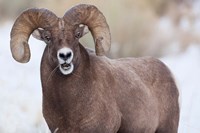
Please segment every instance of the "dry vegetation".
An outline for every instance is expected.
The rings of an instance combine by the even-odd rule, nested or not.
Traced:
[[[106,1],[88,0],[45,0],[41,1],[37,0],[30,1],[24,0],[18,0],[14,1],[10,0],[0,0],[0,14],[1,18],[7,18],[15,16],[14,18],[23,10],[30,7],[43,7],[47,8],[51,10],[61,17],[67,9],[76,4],[81,3],[87,3],[96,5],[105,15],[110,26],[112,37],[112,50],[110,56],[114,57],[131,56],[142,56],[147,55],[156,56],[158,57],[170,53],[170,48],[174,43],[179,44],[182,49],[186,48],[190,44],[194,42],[200,43],[200,39],[198,39],[198,35],[191,30],[184,30],[179,27],[182,18],[187,18],[191,24],[197,16],[194,15],[191,10],[191,3],[195,0],[123,0],[119,1],[113,0]],[[170,22],[171,29],[163,29],[159,27],[161,18],[169,18]],[[90,35],[88,35],[82,39],[83,44],[89,44],[89,47],[93,47],[93,41]]]

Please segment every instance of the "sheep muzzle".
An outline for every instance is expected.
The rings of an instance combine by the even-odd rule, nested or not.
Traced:
[[[59,64],[59,68],[62,74],[67,75],[71,73],[72,73],[72,72],[74,68],[73,61],[72,63],[74,53],[73,52],[70,48],[66,47],[64,47],[60,49],[57,51],[57,57]]]
[[[71,62],[70,64],[66,63],[62,63],[64,64],[61,64],[62,69],[66,70],[70,69],[71,65]]]

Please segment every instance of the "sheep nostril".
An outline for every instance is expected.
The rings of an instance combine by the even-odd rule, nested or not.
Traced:
[[[66,61],[67,59],[66,55],[63,53],[59,53],[59,57],[64,60]]]
[[[65,56],[63,53],[59,53],[59,57],[62,58],[66,57]]]
[[[71,57],[72,53],[70,52],[68,53],[67,53],[66,57],[69,58]]]

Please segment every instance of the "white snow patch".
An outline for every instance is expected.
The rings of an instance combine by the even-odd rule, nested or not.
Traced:
[[[200,46],[198,45],[191,45],[185,52],[179,55],[174,56],[170,56],[162,58],[162,61],[170,68],[172,72],[175,76],[178,86],[180,90],[181,100],[181,115],[180,122],[179,133],[199,133],[200,129],[200,122],[199,124],[200,116],[200,108],[199,104],[200,98]]]
[[[0,103],[1,107],[0,112],[0,133],[15,133],[19,132],[24,133],[38,133],[42,132],[43,133],[48,131],[46,125],[42,116],[42,96],[41,92],[42,92],[40,80],[40,75],[39,71],[40,67],[40,62],[43,51],[45,44],[39,41],[37,41],[31,37],[29,42],[31,49],[32,56],[30,62],[26,64],[21,64],[15,61],[12,57],[10,49],[10,32],[12,24],[11,22],[7,23],[0,27],[0,39],[1,37],[0,44],[0,74]]]
[[[160,19],[159,18],[158,29],[166,32],[172,31],[173,27],[173,24],[170,18],[168,17],[162,17]]]
[[[191,26],[191,24],[188,18],[186,17],[182,17],[180,21],[180,24],[179,25],[181,30],[185,31],[185,32],[190,30]]]

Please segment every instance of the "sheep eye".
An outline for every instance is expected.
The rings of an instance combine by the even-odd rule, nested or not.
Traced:
[[[75,35],[75,39],[76,37],[77,39],[81,37],[81,33],[79,32],[78,31]]]
[[[47,43],[48,43],[52,40],[51,39],[50,37],[46,35],[44,38]]]

